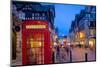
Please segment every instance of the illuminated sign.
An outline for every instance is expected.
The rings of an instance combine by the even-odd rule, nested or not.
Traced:
[[[42,29],[46,28],[46,25],[26,25],[26,29]]]

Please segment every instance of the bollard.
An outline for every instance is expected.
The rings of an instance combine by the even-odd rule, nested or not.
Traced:
[[[52,63],[55,63],[55,55],[53,51],[52,56]]]
[[[87,53],[85,53],[85,62],[89,61],[87,59]]]
[[[72,61],[72,53],[70,49],[70,64]]]

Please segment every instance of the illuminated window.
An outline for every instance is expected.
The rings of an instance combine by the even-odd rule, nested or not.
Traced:
[[[89,45],[92,49],[95,45],[95,39],[91,38],[89,41]]]
[[[81,39],[85,38],[85,33],[84,32],[81,32],[80,31],[79,36]]]
[[[39,19],[40,21],[40,16]]]
[[[37,17],[34,17],[35,20],[37,20]]]
[[[34,20],[34,16],[32,16],[33,21]]]
[[[24,18],[27,20],[27,17]]]
[[[39,13],[35,13],[35,16],[39,16]]]
[[[45,13],[42,13],[42,16],[45,16]]]
[[[39,20],[39,17],[37,17],[37,20]]]
[[[32,16],[34,16],[34,13],[32,13]]]
[[[44,20],[45,20],[43,16],[42,18]]]
[[[80,42],[81,45],[85,45],[85,42],[83,41]]]
[[[90,31],[90,35],[95,35],[95,29],[91,29]]]

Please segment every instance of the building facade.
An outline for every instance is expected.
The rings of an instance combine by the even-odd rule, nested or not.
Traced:
[[[71,27],[69,31],[71,43],[74,43],[74,45],[80,45],[85,47],[89,47],[95,49],[95,46],[96,42],[95,44],[96,36],[96,7],[92,6],[86,6],[84,10],[81,10],[80,14],[78,14],[75,16],[75,20],[72,22]]]
[[[17,56],[17,55],[14,57],[19,57],[20,59],[19,61],[22,61],[19,63],[18,64],[17,61],[13,61],[17,63],[14,64],[22,65],[31,64],[49,64],[53,62],[52,57],[52,48],[51,50],[52,46],[53,39],[52,35],[53,36],[52,32],[53,33],[52,31],[54,30],[54,23],[55,11],[54,6],[50,5],[45,5],[38,3],[25,2],[21,2],[13,1],[12,4],[13,8],[12,6],[12,15],[15,15],[13,16],[17,18],[15,19],[19,21],[17,22],[13,22],[14,25],[12,25],[14,30],[19,30],[16,32],[14,32],[18,34],[13,38],[16,38],[16,46],[17,46],[19,47],[14,47],[18,49],[14,52],[18,53],[16,52],[19,51],[21,56]],[[29,33],[31,34],[28,34],[28,38],[30,35],[30,38],[34,38],[34,36],[37,36],[38,39],[40,35],[41,38],[39,38],[44,40],[36,41],[32,41],[30,45],[32,44],[34,43],[35,44],[40,44],[44,46],[39,48],[41,49],[38,49],[38,46],[35,45],[31,46],[30,47],[30,50],[29,52],[31,52],[30,55],[31,53],[34,57],[33,59],[37,59],[36,61],[35,61],[28,59],[32,56],[25,57],[28,50],[25,49],[29,47],[26,46],[24,46],[29,44],[23,42],[28,42],[28,41],[31,42],[29,41],[33,39],[29,39],[27,40],[27,35],[24,34]],[[39,54],[38,50],[42,50],[41,55],[40,57]],[[33,55],[31,51],[33,50],[33,52],[35,51],[35,54],[34,54]],[[48,38],[50,41],[47,43]],[[46,31],[45,29],[45,26],[47,26],[49,27],[46,27]],[[36,31],[32,33],[31,33],[32,31]],[[15,60],[19,59],[17,58],[15,59],[13,60]],[[49,35],[47,36],[49,37],[44,36],[46,35]],[[23,27],[27,26],[26,27],[26,28]],[[44,30],[44,33],[41,33],[43,32]],[[38,33],[39,31],[40,33],[40,34]],[[33,49],[31,49],[31,48],[35,48]],[[39,57],[41,59],[38,59]],[[49,60],[46,59],[50,58],[49,59]],[[29,30],[32,29],[31,31]],[[43,36],[42,38],[42,34]],[[13,45],[15,45],[14,43]],[[43,24],[45,25],[42,25]],[[48,34],[47,33],[48,31]],[[44,34],[46,34],[44,35],[43,34]],[[36,37],[35,38],[36,40]]]

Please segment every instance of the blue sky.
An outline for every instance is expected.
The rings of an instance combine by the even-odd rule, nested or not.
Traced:
[[[81,10],[85,8],[85,6],[79,5],[68,5],[70,4],[66,5],[60,4],[55,4],[55,11],[56,15],[54,25],[58,28],[59,32],[59,36],[63,35],[67,35],[70,28],[70,27],[72,20],[76,19],[75,18],[75,15],[80,13]]]

